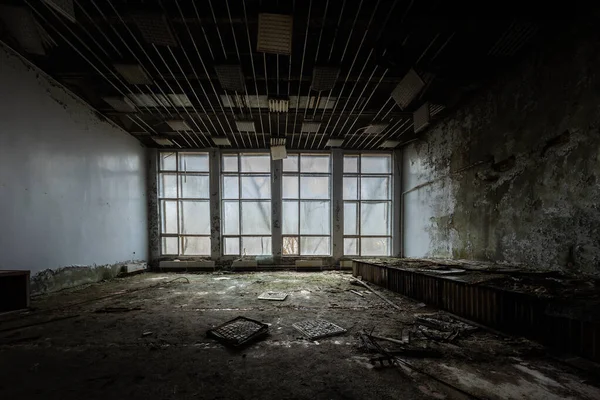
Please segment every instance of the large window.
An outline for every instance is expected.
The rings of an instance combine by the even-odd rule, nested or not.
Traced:
[[[310,256],[330,255],[331,251],[330,235],[331,229],[331,183],[331,160],[329,154],[300,154],[298,155],[289,155],[287,159],[283,159],[283,172],[282,191],[283,195],[282,214],[282,254],[289,256],[295,255]]]
[[[159,197],[161,233],[161,254],[166,255],[210,255],[210,216],[209,193],[209,158],[208,153],[166,152],[159,152]]]
[[[344,201],[344,255],[363,256],[389,256],[391,252],[391,204],[392,160],[391,155],[381,154],[364,154],[360,155],[344,155],[343,197]]]
[[[271,195],[270,154],[251,154],[223,154],[222,159],[222,221],[223,255],[272,255],[271,236]]]

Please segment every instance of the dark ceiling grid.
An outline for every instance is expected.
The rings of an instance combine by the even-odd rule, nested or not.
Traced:
[[[292,62],[293,52],[289,52],[291,53],[288,56],[288,79],[287,90],[288,98],[289,100],[289,95],[291,92],[291,80],[292,66]],[[289,112],[285,114],[285,120],[284,135],[287,139],[288,134]],[[296,1],[294,0],[292,3],[292,15],[295,15],[296,9]]]
[[[300,75],[299,75],[302,80],[304,66],[306,55],[306,48],[308,39],[308,35],[310,24],[310,20],[312,9],[313,0],[309,0],[309,4],[307,22],[306,27],[306,31],[304,37],[304,43],[301,64]],[[297,122],[298,112],[302,85],[300,80],[298,87],[298,92],[296,100],[294,123],[292,133],[292,137],[289,145],[293,148],[294,143],[294,139],[296,135],[297,129]],[[300,146],[300,141],[302,133],[300,131],[298,139],[298,149]],[[308,105],[310,94],[310,86],[308,92],[308,96],[306,101]]]

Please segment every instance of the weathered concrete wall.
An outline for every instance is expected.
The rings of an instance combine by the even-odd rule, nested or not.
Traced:
[[[0,46],[0,218],[2,225],[0,235],[0,269],[31,269],[34,289],[45,291],[93,281],[113,276],[123,264],[133,260],[146,261],[148,256],[145,151],[133,137],[106,121],[87,105],[6,48]]]
[[[510,71],[506,71],[487,89],[474,98],[454,115],[445,119],[425,134],[422,140],[407,146],[404,151],[404,243],[406,256],[433,256],[503,261],[528,265],[547,269],[600,274],[600,34],[589,27],[580,27],[578,31],[549,42]]]

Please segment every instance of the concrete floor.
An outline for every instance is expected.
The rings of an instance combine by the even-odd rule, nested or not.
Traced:
[[[357,333],[363,330],[382,336],[401,338],[403,328],[415,328],[415,315],[437,311],[377,287],[376,289],[405,310],[400,313],[363,288],[349,284],[350,275],[337,272],[314,273],[264,272],[228,274],[144,274],[34,298],[32,312],[0,316],[0,399],[32,398],[57,399],[252,399],[256,398],[337,399],[467,399],[599,399],[600,390],[594,383],[594,377],[548,357],[540,346],[519,338],[505,338],[480,330],[450,344],[423,339],[411,339],[411,345],[438,350],[438,358],[404,357],[405,364],[389,368],[374,368],[369,359],[377,356],[360,348]],[[207,330],[239,315],[259,320],[270,325],[270,336],[241,350],[231,350],[206,337]],[[292,327],[293,323],[316,317],[326,319],[348,329],[344,335],[313,341],[306,340]],[[291,294],[285,302],[260,301],[256,295],[266,291],[284,291]],[[97,313],[107,307],[134,308],[129,312]],[[391,342],[378,342],[389,350],[398,347]],[[350,293],[350,289],[359,290],[365,297]]]

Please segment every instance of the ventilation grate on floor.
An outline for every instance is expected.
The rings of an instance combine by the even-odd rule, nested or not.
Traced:
[[[212,337],[226,345],[236,346],[240,346],[265,335],[268,333],[268,325],[262,323],[251,319],[240,316],[223,324],[218,327],[207,332],[208,336]]]
[[[300,332],[309,339],[312,340],[341,334],[346,332],[347,330],[328,321],[321,319],[315,319],[313,320],[308,320],[298,323],[293,324],[293,327]]]

